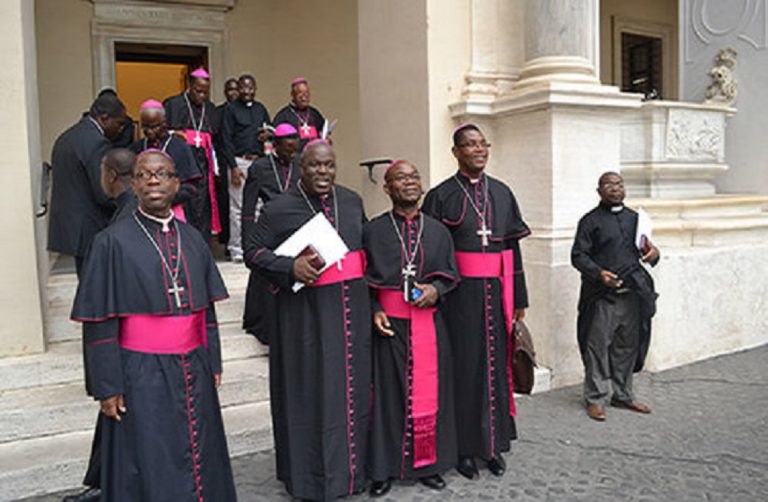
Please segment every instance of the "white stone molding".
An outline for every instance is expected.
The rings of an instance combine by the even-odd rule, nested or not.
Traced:
[[[766,0],[727,0],[727,3],[721,0],[714,2],[710,0],[684,0],[683,9],[685,16],[680,19],[689,19],[689,26],[683,27],[682,34],[685,63],[692,63],[700,51],[711,44],[731,41],[741,41],[755,50],[764,50],[768,48],[768,6]],[[721,8],[733,4],[738,10],[738,14],[730,24],[725,26],[717,26],[710,11],[715,4]]]
[[[223,11],[233,8],[237,0],[132,0],[133,3],[138,4],[173,5],[173,4],[191,6],[199,6],[219,9]],[[103,3],[120,3],[125,4],[127,0],[90,0],[94,4]]]
[[[94,88],[114,87],[116,82],[115,67],[115,43],[122,42],[161,44],[177,44],[204,47],[208,52],[209,70],[212,76],[211,95],[220,95],[223,89],[224,71],[226,63],[226,46],[225,11],[230,2],[205,2],[210,6],[184,5],[167,2],[146,2],[110,0],[95,0],[94,15],[91,26],[92,38],[92,52]]]

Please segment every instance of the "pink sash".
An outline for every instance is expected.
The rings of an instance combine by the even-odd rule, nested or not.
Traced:
[[[436,332],[434,322],[435,308],[417,308],[405,302],[401,290],[378,290],[378,300],[387,315],[396,318],[411,320],[411,329],[412,379],[409,384],[412,403],[410,412],[413,422],[414,444],[414,468],[430,465],[437,461],[436,446],[436,427],[438,407],[438,358]]]
[[[516,408],[513,395],[514,384],[512,376],[512,352],[514,341],[513,335],[514,313],[514,261],[513,251],[508,249],[498,253],[482,253],[460,252],[455,253],[456,260],[461,276],[472,278],[499,278],[501,282],[502,302],[507,330],[507,375],[510,397],[510,416],[516,416]]]
[[[341,261],[342,269],[340,270],[336,263],[320,274],[319,278],[310,286],[314,287],[337,283],[344,281],[359,279],[364,278],[365,264],[365,255],[363,251],[352,251],[347,253]]]
[[[183,131],[186,137],[187,144],[196,147],[195,137],[199,134],[201,141],[199,146],[205,150],[208,163],[208,185],[209,197],[211,205],[211,229],[212,233],[220,233],[222,229],[221,227],[219,211],[215,190],[214,167],[212,137],[210,133],[206,132],[198,132],[192,129],[187,129]]]
[[[191,315],[179,316],[147,315],[130,315],[120,318],[120,327],[119,344],[121,348],[138,352],[154,354],[183,354],[195,349],[201,344],[207,345],[205,310]]]

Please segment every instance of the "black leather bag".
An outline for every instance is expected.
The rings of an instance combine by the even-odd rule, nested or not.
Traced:
[[[534,368],[537,366],[535,360],[535,352],[531,334],[527,327],[523,321],[515,321],[513,329],[512,368],[514,388],[514,392],[522,394],[531,394],[534,384]]]

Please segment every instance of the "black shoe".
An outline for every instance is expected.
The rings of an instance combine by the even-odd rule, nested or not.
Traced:
[[[434,474],[436,475],[427,476],[419,478],[418,479],[422,484],[431,489],[436,490],[441,490],[446,487],[446,483],[442,477],[438,474]]]
[[[491,473],[496,476],[502,476],[505,472],[506,468],[506,464],[502,456],[500,455],[491,459],[488,463],[488,467]]]
[[[459,473],[466,478],[471,480],[478,476],[479,474],[476,464],[473,457],[469,456],[467,457],[460,457],[459,462],[456,468]]]
[[[391,481],[388,480],[384,481],[374,481],[371,485],[369,493],[371,497],[380,497],[386,495],[390,491],[391,487]]]
[[[99,502],[101,493],[99,488],[88,488],[83,491],[77,494],[66,496],[62,499],[62,502]]]

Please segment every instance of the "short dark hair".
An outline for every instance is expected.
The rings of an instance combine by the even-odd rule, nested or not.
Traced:
[[[460,141],[464,134],[466,132],[471,130],[476,131],[482,134],[479,128],[475,124],[466,124],[459,127],[454,131],[452,141],[453,139],[453,146],[458,146]]]
[[[102,161],[105,165],[117,173],[121,177],[131,175],[136,161],[136,154],[131,150],[124,148],[116,148],[110,150],[103,156]]]
[[[225,87],[231,83],[237,84],[238,83],[238,79],[233,77],[229,77],[225,82]]]
[[[255,83],[256,81],[255,77],[253,75],[249,74],[243,74],[238,77],[238,82],[242,82],[248,80],[249,80]]]
[[[112,118],[119,116],[125,112],[125,106],[122,101],[118,98],[116,94],[102,91],[99,96],[95,99],[90,108],[89,113],[92,117],[98,117],[105,114]]]
[[[611,175],[620,177],[623,181],[623,178],[620,173],[613,171],[607,171],[602,174],[601,175],[598,180],[598,187],[602,186],[604,178]]]

